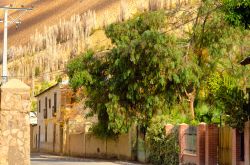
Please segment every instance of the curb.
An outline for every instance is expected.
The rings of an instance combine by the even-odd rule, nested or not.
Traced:
[[[111,163],[117,163],[123,165],[148,165],[150,164],[145,164],[137,162],[129,162],[118,160],[112,160],[114,161],[110,160],[98,159],[80,158],[74,157],[64,156],[52,155],[40,154],[40,156],[41,158],[54,159],[66,161],[83,162],[100,162],[104,161],[108,163],[110,162]]]

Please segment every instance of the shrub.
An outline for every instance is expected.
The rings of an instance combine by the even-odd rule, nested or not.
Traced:
[[[147,131],[146,138],[147,145],[147,149],[149,152],[149,161],[153,164],[160,165],[164,164],[167,165],[178,165],[179,163],[179,150],[178,131],[178,127],[174,127],[171,132],[167,135],[166,134],[164,127],[167,123],[166,116],[158,116],[153,119],[150,126]]]

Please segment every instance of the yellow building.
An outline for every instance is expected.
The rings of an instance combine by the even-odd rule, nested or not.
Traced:
[[[70,89],[67,84],[57,83],[35,96],[37,99],[37,150],[42,152],[57,153],[62,153],[63,151],[63,116],[62,109],[65,109],[72,104],[71,96],[70,96],[72,93]]]

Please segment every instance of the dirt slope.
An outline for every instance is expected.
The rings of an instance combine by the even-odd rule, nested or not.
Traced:
[[[18,29],[13,25],[9,27],[9,46],[16,45],[25,44],[29,39],[31,34],[35,33],[36,30],[41,31],[44,29],[44,26],[50,26],[57,23],[61,19],[67,19],[71,16],[75,14],[81,14],[89,10],[93,10],[98,11],[115,2],[120,0],[20,0],[16,1],[12,0],[0,0],[0,6],[11,4],[20,7],[22,4],[27,7],[34,6],[34,10],[26,13],[22,20],[22,24]],[[3,29],[3,25],[0,23],[0,46],[2,46]],[[13,18],[18,15],[17,11],[10,14]],[[3,17],[1,13],[0,18]]]

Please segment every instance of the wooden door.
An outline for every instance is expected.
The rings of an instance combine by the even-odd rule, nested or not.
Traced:
[[[219,165],[232,165],[232,129],[228,126],[224,126],[219,128],[219,160]]]

